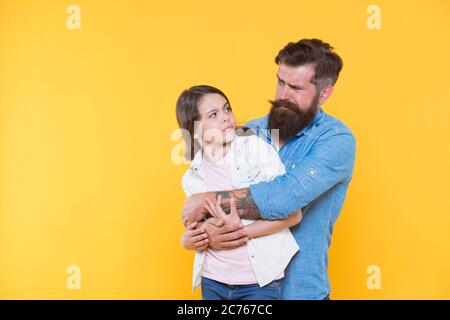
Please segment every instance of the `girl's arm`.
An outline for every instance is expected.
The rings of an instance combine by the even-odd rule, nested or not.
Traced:
[[[281,220],[275,220],[271,221],[265,220],[258,220],[250,224],[245,226],[244,229],[246,230],[248,239],[250,239],[272,234],[276,233],[293,226],[298,224],[302,219],[302,213],[300,209],[296,214],[290,215],[287,219]]]

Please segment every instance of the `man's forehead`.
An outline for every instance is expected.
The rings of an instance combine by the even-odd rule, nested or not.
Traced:
[[[283,80],[291,84],[301,83],[304,84],[309,83],[312,78],[314,74],[314,70],[313,66],[309,64],[307,65],[303,65],[294,67],[285,65],[281,63],[278,70],[278,76]]]

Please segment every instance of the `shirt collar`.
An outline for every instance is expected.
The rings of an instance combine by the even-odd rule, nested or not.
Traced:
[[[317,112],[316,113],[314,120],[307,126],[301,130],[295,135],[298,137],[299,137],[303,134],[311,129],[313,128],[311,127],[317,127],[320,123],[324,115],[322,108],[319,108]]]

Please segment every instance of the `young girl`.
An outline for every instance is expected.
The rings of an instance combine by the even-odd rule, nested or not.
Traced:
[[[192,194],[209,191],[224,191],[248,187],[251,184],[270,180],[285,173],[285,169],[275,149],[255,135],[236,136],[236,122],[228,98],[219,89],[209,86],[195,86],[184,91],[177,100],[176,111],[178,123],[184,134],[187,158],[193,162],[182,178],[183,189],[188,197]],[[235,209],[235,204],[231,202],[231,213],[227,216],[220,207],[220,198],[216,204],[209,202],[207,206],[212,216],[222,219],[227,223],[242,223],[248,240],[245,244],[235,249],[227,250],[214,250],[208,247],[209,240],[207,234],[209,219],[202,223],[195,223],[187,225],[181,241],[185,249],[196,250],[192,284],[193,290],[201,284],[203,299],[212,300],[226,299],[239,300],[276,300],[281,298],[281,287],[285,268],[299,248],[288,228],[299,223],[302,217],[301,212],[295,213],[285,220],[269,221],[240,219]]]

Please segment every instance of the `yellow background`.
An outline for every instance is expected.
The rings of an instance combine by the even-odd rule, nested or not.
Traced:
[[[180,213],[184,197],[180,184],[186,165],[174,165],[171,160],[171,150],[179,142],[171,140],[171,134],[177,127],[174,110],[177,96],[185,87],[202,83],[218,86],[228,95],[240,123],[264,115],[268,110],[267,100],[274,97],[276,65],[272,62],[278,50],[288,42],[315,36],[331,43],[344,60],[344,68],[333,95],[323,109],[345,122],[355,133],[357,140],[357,159],[354,176],[343,211],[334,231],[329,267],[334,299],[450,298],[450,157],[449,64],[450,2],[446,0],[398,1],[260,1],[112,1],[0,0],[0,299],[35,298],[188,299],[201,297],[190,293],[192,253],[179,248]],[[368,30],[366,8],[372,3],[381,7],[381,30]],[[81,7],[81,30],[68,30],[66,9],[71,3]],[[78,265],[81,269],[81,290],[69,290],[66,286],[68,265]],[[378,265],[381,269],[381,290],[369,290],[366,285],[368,265]]]

